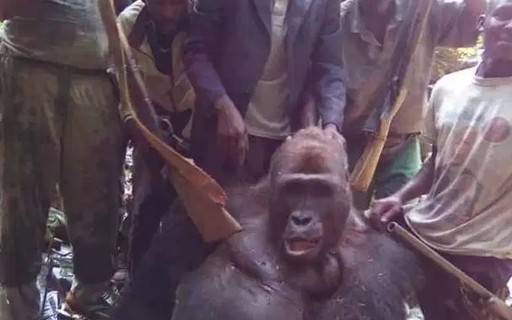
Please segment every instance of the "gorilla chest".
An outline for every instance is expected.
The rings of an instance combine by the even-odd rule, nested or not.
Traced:
[[[306,320],[303,298],[300,293],[281,281],[277,280],[263,280],[252,277],[231,264],[225,264],[223,259],[212,258],[208,260],[197,273],[190,277],[185,279],[180,286],[178,294],[179,299],[177,302],[173,320],[197,320],[201,319],[218,320],[280,320],[284,319],[291,320]]]

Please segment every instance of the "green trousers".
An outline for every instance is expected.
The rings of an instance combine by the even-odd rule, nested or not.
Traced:
[[[420,169],[422,165],[419,136],[414,135],[407,139],[407,140],[397,153],[394,159],[385,164],[379,164],[372,182],[368,191],[364,192],[353,191],[353,201],[356,209],[363,210],[368,209],[373,198],[377,199],[386,197],[396,192],[410,180]],[[359,159],[364,149],[360,142],[347,140],[348,151],[350,170],[352,170]]]
[[[74,250],[74,270],[77,280],[86,284],[94,284],[108,281],[112,275],[120,204],[120,176],[123,162],[124,138],[116,100],[111,82],[103,71],[86,71],[47,64],[2,54],[0,58],[0,185],[1,189],[0,214],[0,284],[8,288],[32,283],[40,271],[42,245],[50,203],[58,184],[62,195],[70,239]]]

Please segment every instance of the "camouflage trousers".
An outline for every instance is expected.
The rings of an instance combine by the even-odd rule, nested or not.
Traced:
[[[40,270],[42,245],[50,203],[58,184],[63,200],[70,239],[74,250],[74,270],[77,280],[85,284],[94,284],[108,281],[112,275],[120,204],[120,176],[123,162],[124,138],[112,84],[103,71],[86,71],[38,62],[22,58],[12,57],[5,53],[0,56],[0,182],[1,186],[0,207],[0,285],[15,287],[33,282]]]

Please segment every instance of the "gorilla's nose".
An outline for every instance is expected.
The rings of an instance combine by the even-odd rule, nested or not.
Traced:
[[[313,218],[311,214],[307,212],[301,211],[296,211],[291,214],[291,220],[294,225],[302,227],[309,225],[313,220]]]

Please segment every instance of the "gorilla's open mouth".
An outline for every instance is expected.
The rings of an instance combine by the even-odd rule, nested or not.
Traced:
[[[285,240],[285,249],[288,255],[293,256],[300,256],[305,254],[313,250],[319,245],[321,238],[310,239],[300,238],[293,238]]]

